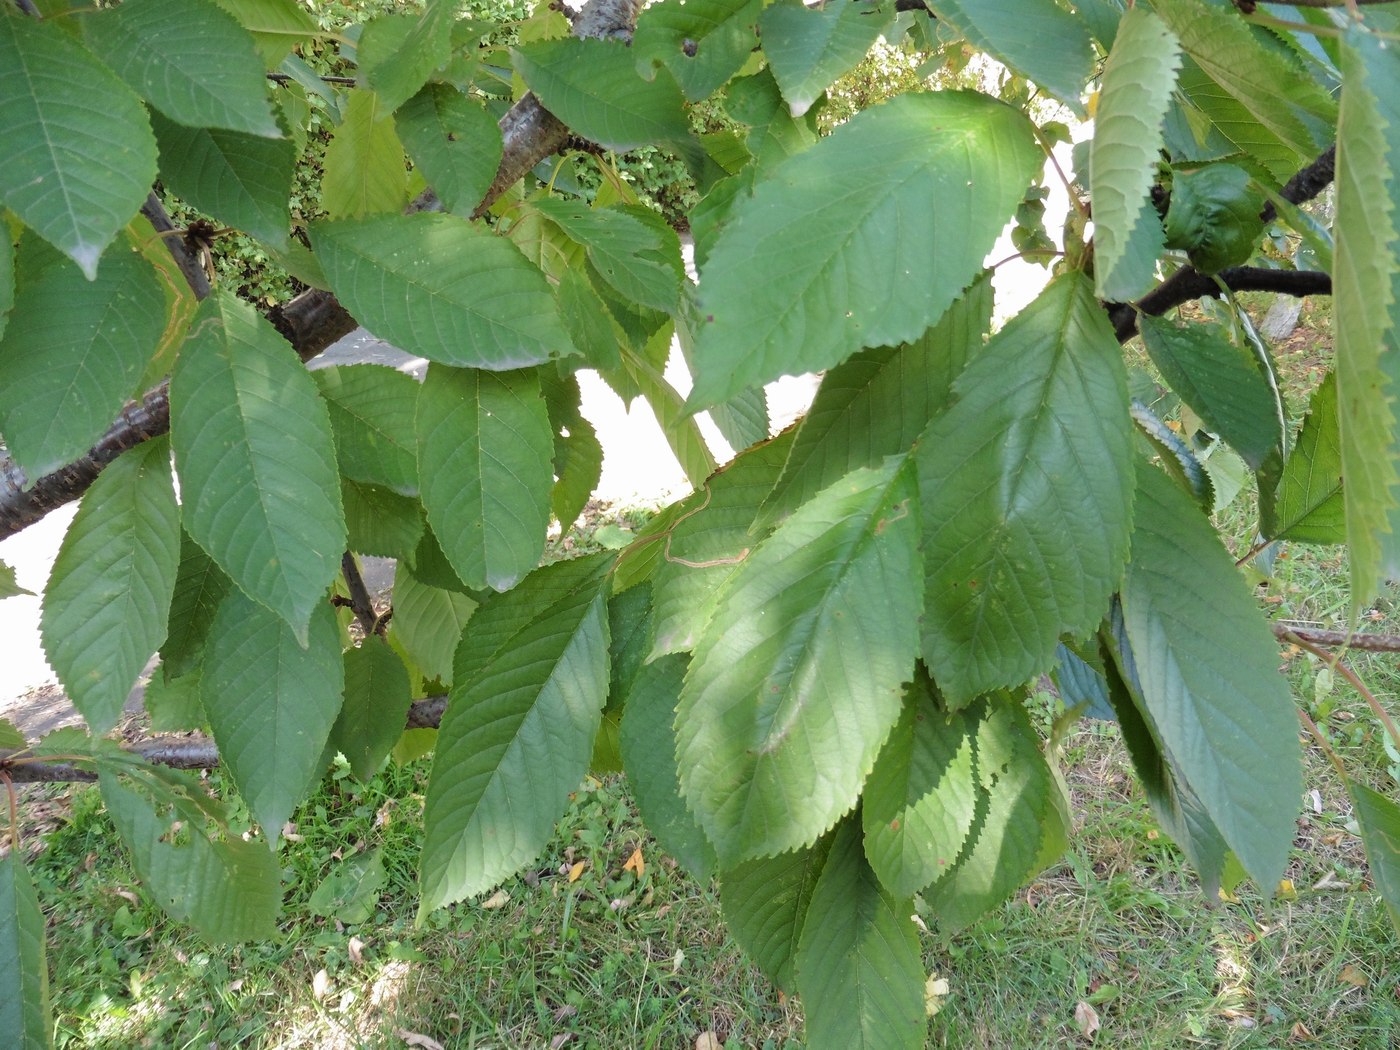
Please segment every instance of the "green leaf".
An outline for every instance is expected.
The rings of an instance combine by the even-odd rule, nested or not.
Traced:
[[[392,112],[418,92],[433,72],[447,63],[451,55],[451,33],[455,4],[445,0],[428,0],[420,13],[401,15],[388,14],[375,18],[366,25],[358,42],[357,54],[360,67],[370,86],[380,98],[385,112]]]
[[[383,365],[358,364],[323,368],[311,372],[327,404],[341,473],[354,481],[386,488],[411,497],[418,493],[415,421],[420,384],[411,376]]]
[[[89,489],[62,543],[45,591],[40,628],[45,652],[71,699],[96,734],[113,728],[128,694],[148,660],[166,636],[168,615],[179,562],[180,529],[167,441],[155,439],[126,452],[106,468]]]
[[[687,658],[670,655],[643,666],[633,682],[623,710],[620,733],[620,749],[629,784],[645,824],[662,849],[677,860],[693,878],[704,884],[714,872],[717,862],[715,852],[681,796],[676,754],[675,711],[687,665]]]
[[[381,339],[440,364],[503,370],[541,363],[574,352],[545,278],[509,241],[452,215],[422,213],[315,225],[311,235],[333,290],[350,311]]]
[[[625,338],[618,325],[585,274],[576,269],[566,269],[560,277],[556,292],[562,322],[588,366],[615,375],[619,373],[621,366],[620,347]]]
[[[1123,615],[1139,675],[1145,712],[1170,759],[1227,842],[1262,889],[1272,890],[1287,863],[1302,787],[1299,747],[1293,701],[1278,671],[1278,650],[1247,588],[1207,520],[1194,509],[1187,496],[1158,470],[1139,462],[1137,502],[1131,559],[1122,588]]]
[[[822,96],[829,85],[857,65],[889,25],[893,15],[893,8],[883,8],[876,2],[839,3],[809,9],[798,0],[782,0],[762,10],[758,23],[764,54],[794,117],[800,117]]]
[[[953,869],[973,828],[979,795],[974,756],[977,722],[969,712],[944,712],[940,707],[933,682],[922,671],[906,691],[903,712],[866,783],[861,811],[866,854],[882,885],[898,896],[907,897],[927,888]]]
[[[289,197],[298,152],[292,139],[267,139],[233,132],[181,126],[153,113],[152,122],[160,149],[162,179],[166,187],[183,200],[232,227],[240,229],[280,251],[289,250],[291,223]]]
[[[283,137],[269,103],[264,66],[250,35],[232,16],[208,0],[125,0],[119,7],[92,12],[78,20],[87,43],[125,83],[173,121],[195,127],[221,128],[274,139]]]
[[[518,587],[481,607],[456,653],[452,694],[440,729],[424,810],[420,920],[435,908],[486,891],[535,857],[546,845],[586,771],[608,688],[608,631],[603,578],[606,556],[557,563],[534,573]]]
[[[978,817],[965,848],[951,871],[924,893],[924,901],[939,919],[939,929],[951,936],[1005,900],[1066,847],[1066,832],[1062,792],[1040,753],[1040,741],[1019,700],[1003,695],[980,699],[965,710],[966,722],[973,728],[972,756],[976,779]]]
[[[103,434],[134,391],[146,363],[155,350],[164,328],[165,298],[154,270],[136,254],[119,245],[106,255],[96,277],[85,278],[78,269],[32,236],[20,242],[15,302],[0,350],[0,388],[6,392],[0,422],[10,454],[34,480],[81,456]]]
[[[406,561],[412,558],[424,534],[425,525],[423,511],[417,500],[378,486],[342,479],[341,491],[347,527],[349,549],[355,552]]]
[[[1216,497],[1213,477],[1202,464],[1189,444],[1163,420],[1155,414],[1140,400],[1134,397],[1130,404],[1130,413],[1141,434],[1145,437],[1163,470],[1190,494],[1200,508],[1209,514],[1214,512]]]
[[[330,219],[356,218],[377,213],[397,213],[406,201],[408,180],[403,158],[403,148],[397,135],[391,110],[371,91],[357,88],[350,90],[342,108],[343,118],[326,149],[320,202]]]
[[[0,560],[0,598],[14,597],[23,595],[34,596],[34,592],[20,586],[17,581],[15,568]]]
[[[266,68],[276,68],[297,44],[317,33],[317,23],[292,0],[217,0],[218,4],[236,18],[241,25],[251,33]]]
[[[1251,468],[1257,471],[1270,454],[1279,452],[1284,434],[1272,388],[1257,366],[1250,350],[1233,345],[1222,327],[1204,322],[1180,326],[1161,318],[1144,315],[1138,319],[1144,345],[1166,382],[1211,430],[1236,449]]]
[[[1020,683],[1051,666],[1060,635],[1085,633],[1097,625],[1119,580],[1127,553],[1132,494],[1127,385],[1119,346],[1088,281],[1071,273],[1059,278],[991,340],[953,385],[960,401],[933,422],[917,451],[927,577],[922,654],[953,707],[991,689]]]
[[[645,398],[672,451],[692,486],[699,488],[715,470],[716,462],[692,414],[687,413],[684,399],[665,378],[661,368],[647,359],[629,351],[624,354],[624,366],[627,376]],[[652,339],[652,344],[669,348],[670,329],[663,329]]]
[[[1358,615],[1379,591],[1382,579],[1400,577],[1400,386],[1400,204],[1400,64],[1389,45],[1354,27],[1348,34],[1343,54],[1344,89],[1338,130],[1335,297],[1336,374],[1347,529],[1351,561],[1353,616]]]
[[[900,347],[866,349],[828,372],[800,425],[781,478],[766,501],[760,522],[768,523],[785,516],[816,493],[856,468],[875,465],[887,456],[908,450],[934,417],[948,405],[953,381],[980,348],[991,321],[993,298],[990,276],[983,276],[951,306],[939,322],[920,337]]]
[[[356,777],[363,782],[370,781],[404,731],[405,718],[412,701],[408,671],[398,656],[381,638],[369,637],[357,648],[352,648],[343,653],[345,692],[343,704],[330,734],[330,744],[346,757]]]
[[[0,718],[0,748],[7,749],[18,749],[26,746],[26,740],[22,732],[8,719]],[[678,693],[679,685],[676,686]]]
[[[8,227],[0,228],[0,338],[3,338],[8,319],[8,315],[14,304],[15,280],[15,249],[13,239]]]
[[[1302,158],[1310,161],[1323,147],[1338,118],[1336,105],[1321,85],[1311,78],[1292,54],[1270,43],[1265,31],[1247,24],[1233,11],[1198,0],[1175,0],[1168,4],[1156,4],[1155,11],[1179,38],[1183,49],[1218,86],[1239,103],[1260,124]]]
[[[533,206],[557,225],[571,239],[584,246],[596,272],[620,294],[633,302],[653,309],[674,312],[678,306],[681,286],[684,276],[678,238],[669,230],[663,235],[627,212],[611,208],[592,208],[581,201],[554,198],[536,201]]]
[[[396,569],[392,603],[394,614],[390,628],[393,635],[403,646],[426,677],[450,685],[453,679],[453,655],[462,636],[464,626],[477,608],[477,602],[466,595],[425,584],[402,562]]]
[[[1082,94],[1094,70],[1095,54],[1089,30],[1083,21],[1049,0],[934,0],[928,5],[936,15],[957,28],[973,44],[1042,87],[1081,117],[1084,112]]]
[[[209,630],[218,607],[231,586],[231,581],[202,548],[182,530],[179,543],[179,560],[168,616],[168,632],[160,648],[163,668],[168,678],[187,674],[201,663]]]
[[[858,822],[851,818],[838,829],[807,908],[796,962],[797,987],[804,1006],[807,1046],[812,1050],[919,1050],[924,1047],[928,1024],[924,1006],[925,973],[912,917],[912,901],[895,899],[881,886],[862,853]]]
[[[539,563],[548,524],[552,476],[553,435],[536,375],[529,371],[500,373],[432,364],[420,395],[417,423],[422,497],[429,521],[455,572],[468,587],[507,590]]]
[[[448,210],[469,216],[484,198],[494,179],[502,154],[502,136],[498,124],[484,108],[453,87],[441,84],[429,84],[396,112],[397,131],[408,153]]]
[[[311,615],[338,570],[346,539],[330,423],[312,379],[270,324],[248,306],[221,292],[204,303],[193,333],[178,360],[171,384],[172,437],[181,485],[184,527],[244,592],[282,617],[304,643]]]
[[[639,16],[632,46],[639,69],[644,77],[658,64],[665,66],[674,77],[689,101],[698,102],[710,96],[744,66],[755,47],[755,24],[762,7],[758,0],[662,0],[645,8]]]
[[[170,677],[163,671],[154,675],[147,684],[142,699],[142,707],[149,718],[151,731],[157,733],[186,732],[204,728],[207,722],[204,712],[200,692],[202,675],[199,669],[178,677]]]
[[[368,921],[374,914],[387,877],[382,857],[382,847],[377,847],[369,852],[355,855],[339,861],[312,894],[307,903],[307,908],[312,914],[335,919],[341,923],[353,925]]]
[[[684,793],[725,865],[810,844],[854,806],[880,748],[899,716],[901,687],[910,678],[917,646],[919,560],[916,493],[911,465],[894,457],[879,469],[855,471],[804,506],[749,555],[727,584],[695,652],[677,715],[677,750]]]
[[[201,689],[205,710],[224,765],[268,839],[274,840],[319,773],[324,749],[342,703],[344,673],[335,618],[328,602],[317,602],[304,640],[299,640],[282,620],[237,591],[231,591],[220,606],[210,633],[204,665]]]
[[[637,73],[635,57],[624,42],[616,40],[570,38],[534,42],[511,49],[515,69],[547,109],[576,133],[618,152],[652,144],[687,139],[689,134],[682,93],[670,74],[659,72],[650,82]]]
[[[1373,883],[1384,903],[1394,925],[1400,931],[1400,807],[1390,798],[1354,780],[1349,780],[1347,786],[1355,808],[1355,813],[1364,843]]]
[[[1162,226],[1147,199],[1163,142],[1162,127],[1180,64],[1180,44],[1174,34],[1146,7],[1134,7],[1124,15],[1104,69],[1090,152],[1090,188],[1095,228],[1095,270],[1097,295],[1109,301],[1129,302],[1141,296],[1150,287],[1163,242]]]
[[[1043,161],[1028,121],[1021,113],[980,95],[944,92],[904,95],[860,113],[809,149],[791,158],[735,205],[707,260],[697,296],[700,325],[693,354],[697,374],[689,405],[702,408],[782,375],[827,369],[865,346],[896,345],[917,338],[940,317],[982,267],[984,258]]]
[[[551,510],[565,533],[575,523],[600,480],[603,460],[603,450],[592,425],[581,413],[581,391],[576,377],[572,375],[561,378],[551,376],[548,369],[541,369],[541,381],[554,436],[553,470],[555,481],[551,494]]]
[[[743,453],[707,481],[703,491],[684,501],[684,512],[664,537],[661,559],[654,574],[654,637],[652,657],[694,648],[713,612],[723,583],[735,573],[753,547],[757,538],[750,530],[761,501],[767,496],[792,444],[791,435],[783,435]]]
[[[1175,841],[1199,875],[1205,895],[1211,900],[1217,896],[1228,863],[1234,861],[1227,845],[1196,793],[1185,781],[1170,754],[1166,752],[1151,723],[1131,643],[1127,638],[1120,601],[1116,600],[1100,633],[1100,649],[1104,655],[1105,685],[1126,746],[1144,792],[1161,829]]]
[[[1174,174],[1172,195],[1166,218],[1166,246],[1185,250],[1192,265],[1204,273],[1211,273],[1246,262],[1254,252],[1254,246],[1264,228],[1260,215],[1264,202],[1263,195],[1253,187],[1249,174],[1242,168],[1229,164],[1214,164],[1194,172]]]
[[[1295,445],[1286,462],[1278,485],[1275,505],[1276,535],[1269,537],[1297,542],[1327,544],[1346,542],[1346,524],[1343,494],[1342,457],[1338,425],[1336,379],[1335,372],[1329,372],[1313,395]]]
[[[720,881],[721,906],[730,934],[745,952],[778,987],[790,992],[797,990],[796,957],[809,905],[830,851],[834,835],[828,834],[809,847],[743,863],[722,873]]]
[[[210,828],[205,808],[188,797],[205,791],[192,776],[172,770],[153,771],[126,783],[110,770],[100,771],[100,788],[107,811],[129,851],[132,863],[152,898],[174,921],[191,923],[210,944],[223,944],[274,938],[281,899],[281,878],[276,856],[261,843],[245,840],[222,826]]]
[[[156,145],[141,102],[131,90],[55,22],[12,16],[0,19],[0,125],[0,142],[5,142],[5,162],[0,167],[0,200],[24,223],[74,261],[91,281],[97,276],[99,257],[148,197],[157,169]]]
[[[1179,108],[1180,122],[1169,115],[1166,132],[1175,158],[1184,161],[1211,161],[1242,152],[1261,165],[1281,184],[1306,161],[1262,124],[1232,95],[1217,84],[1189,56],[1184,56],[1177,80],[1182,103]],[[1185,135],[1173,135],[1174,122]]]
[[[49,996],[49,978],[45,947],[46,925],[33,884],[16,850],[0,857],[0,951],[8,962],[0,971],[0,1030],[6,1031],[18,1050],[44,1050],[52,1047],[53,1021]]]

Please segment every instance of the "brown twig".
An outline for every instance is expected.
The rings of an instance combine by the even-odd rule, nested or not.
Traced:
[[[347,550],[342,556],[342,573],[349,595],[349,604],[365,636],[369,637],[382,631],[379,618],[374,608],[372,598],[360,572],[358,564],[353,553]]]
[[[190,736],[172,737],[157,737],[137,742],[125,748],[127,752],[150,763],[180,769],[212,769],[219,765],[218,751],[214,741],[200,734]],[[17,783],[56,782],[89,782],[97,779],[95,771],[67,762],[49,762],[26,751],[0,751],[0,776],[7,776]],[[405,720],[405,729],[435,728],[439,726],[448,702],[447,695],[434,695],[411,704]]]
[[[1283,635],[1284,640],[1292,642],[1314,654],[1339,672],[1366,701],[1372,712],[1385,729],[1397,747],[1400,747],[1400,730],[1389,714],[1365,684],[1346,663],[1342,661],[1340,654],[1329,654],[1320,646],[1306,640],[1295,631]]]

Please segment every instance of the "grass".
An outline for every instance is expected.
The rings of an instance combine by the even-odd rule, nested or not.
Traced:
[[[277,941],[214,951],[145,902],[95,791],[31,787],[22,814],[48,926],[59,1047],[340,1048],[419,1046],[457,1048],[690,1048],[706,1032],[727,1049],[800,1047],[801,1009],[778,994],[728,940],[714,887],[698,885],[655,850],[619,778],[590,779],[580,786],[545,855],[491,898],[438,911],[415,930],[415,874],[427,765],[389,766],[364,786],[339,765],[295,817],[297,841],[281,846],[288,902]],[[1112,725],[1084,720],[1065,738],[1059,758],[1076,822],[1067,855],[990,915],[954,937],[923,929],[924,961],[940,985],[929,1045],[961,1048],[1144,1047],[1276,1048],[1313,1046],[1376,1050],[1400,1045],[1400,939],[1373,891],[1342,780],[1317,747],[1305,741],[1307,796],[1283,890],[1268,900],[1247,884],[1224,901],[1205,901],[1179,852],[1158,833]],[[1393,796],[1400,781],[1400,759],[1370,709],[1328,662],[1294,646],[1280,655],[1295,696],[1352,775]],[[1344,627],[1348,600],[1346,568],[1335,549],[1284,549],[1258,595],[1277,618],[1324,627]],[[1328,361],[1314,318],[1303,333],[1278,349],[1296,411]],[[651,512],[614,513],[556,542],[553,557],[624,545]],[[1344,657],[1391,711],[1400,697],[1400,668],[1393,656],[1353,653]],[[1251,512],[1243,502],[1220,515],[1238,554],[1248,547]],[[1400,603],[1393,592],[1374,606],[1365,628],[1400,633]],[[327,879],[340,886],[338,904],[321,901]],[[357,885],[352,873],[368,866],[383,876]],[[1048,723],[1055,702],[1041,696],[1036,714]]]

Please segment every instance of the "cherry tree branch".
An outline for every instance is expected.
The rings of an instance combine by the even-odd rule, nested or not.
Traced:
[[[187,736],[158,736],[136,742],[125,748],[128,752],[152,764],[179,769],[213,769],[219,765],[219,754],[213,740],[201,734]],[[0,770],[16,783],[71,782],[88,782],[97,780],[96,771],[73,762],[44,762],[23,751],[0,749]],[[447,704],[447,695],[435,695],[412,703],[406,717],[405,729],[438,728]]]
[[[213,769],[220,763],[217,748],[212,740],[200,734],[189,736],[170,736],[154,737],[131,744],[126,750],[150,763],[182,769]],[[1302,642],[1314,647],[1341,648],[1357,651],[1391,653],[1400,652],[1400,635],[1343,632],[1310,628],[1280,621],[1270,625],[1276,638],[1284,642]],[[70,762],[42,762],[21,751],[0,751],[0,770],[16,783],[89,781],[97,779],[92,770]],[[435,695],[413,702],[406,717],[404,729],[439,728],[448,700],[447,695]]]
[[[1200,298],[1223,294],[1215,280],[1190,266],[1178,271],[1138,302],[1135,309],[1132,304],[1110,304],[1107,308],[1119,342],[1125,342],[1137,332],[1137,312],[1158,316],[1172,308]],[[1327,274],[1315,274],[1292,282],[1279,279],[1292,271],[1264,271],[1257,268],[1237,267],[1222,271],[1217,275],[1231,291],[1266,290],[1297,296],[1331,293],[1331,280]],[[1289,180],[1280,191],[1280,197],[1293,204],[1301,204],[1316,197],[1334,180],[1336,148],[1334,144]],[[1261,211],[1260,218],[1266,224],[1278,216],[1275,207],[1270,201]],[[1265,272],[1277,275],[1272,281],[1264,276]]]

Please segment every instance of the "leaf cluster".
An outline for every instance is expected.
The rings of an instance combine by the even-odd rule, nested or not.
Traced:
[[[717,876],[731,932],[776,984],[804,998],[811,1047],[921,1047],[928,1028],[913,898],[944,933],[961,929],[1060,856],[1072,823],[1055,758],[1024,706],[1049,675],[1068,705],[1117,721],[1157,820],[1213,890],[1244,872],[1268,890],[1282,877],[1302,791],[1296,716],[1269,628],[1211,521],[1231,487],[1254,487],[1259,545],[1346,544],[1358,614],[1400,565],[1400,68],[1395,14],[1307,11],[1292,25],[1212,0],[898,4],[736,0],[591,1],[573,20],[549,4],[508,25],[442,0],[339,27],[287,0],[132,0],[91,9],[46,1],[0,4],[0,436],[0,523],[13,532],[61,501],[83,498],[43,595],[45,653],[94,734],[112,729],[130,686],[158,652],[151,702],[163,727],[204,730],[255,826],[245,834],[193,778],[103,738],[70,732],[32,745],[0,735],[4,776],[93,770],[135,867],[162,908],[219,943],[269,935],[280,904],[277,838],[337,752],[364,779],[391,757],[435,753],[425,806],[420,916],[489,891],[538,856],[587,771],[622,767],[660,844],[698,877]],[[627,546],[542,566],[549,529],[570,530],[597,485],[604,456],[577,382],[584,368],[654,413],[694,492],[661,511]],[[1282,396],[1272,352],[1233,297],[1241,289],[1332,292],[1338,358],[1300,421]],[[0,989],[0,1029],[48,1043],[40,907],[16,851],[0,865]],[[209,230],[172,227],[154,186],[255,244],[307,290],[267,313],[201,264]],[[824,116],[830,90],[879,45],[919,56],[918,75],[845,121]],[[625,176],[620,154],[654,149],[695,188],[683,204],[700,279],[689,278],[680,235]],[[1031,303],[998,325],[990,256],[1009,220],[1051,277]],[[1395,907],[1394,800],[1360,781],[1351,785],[1380,890]],[[422,379],[378,365],[303,366],[355,324],[427,363]],[[763,385],[808,371],[823,375],[810,413],[772,436]],[[1180,408],[1170,419],[1145,402],[1120,344],[1135,332]],[[977,52],[1006,72],[988,89],[924,90],[933,71],[963,72]],[[357,568],[363,554],[397,561],[390,609],[375,604]],[[325,134],[314,210],[293,205],[299,157]],[[1336,172],[1336,218],[1328,229],[1299,210]],[[1260,252],[1287,228],[1309,245],[1304,269]],[[706,410],[738,456],[720,468],[696,420]],[[1054,235],[1044,224],[1048,180],[1062,183],[1070,217]],[[1206,314],[1164,315],[1203,295],[1224,299]],[[694,380],[682,390],[666,367],[674,349]],[[0,596],[20,590],[0,565]]]

